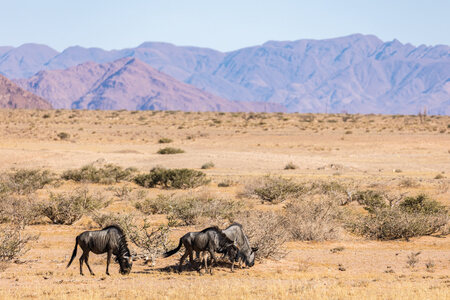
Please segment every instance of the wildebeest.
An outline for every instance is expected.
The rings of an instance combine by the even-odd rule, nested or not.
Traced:
[[[259,249],[256,247],[251,248],[247,237],[244,232],[241,224],[237,223],[233,223],[222,231],[229,239],[233,241],[238,248],[238,253],[236,259],[238,262],[244,261],[246,266],[251,267],[254,265],[255,257],[255,252]],[[228,255],[231,260],[233,258]]]
[[[164,253],[163,257],[168,257],[174,254],[179,251],[183,244],[185,248],[185,252],[181,257],[179,265],[179,272],[181,272],[183,262],[187,257],[189,255],[191,267],[193,262],[193,251],[199,252],[207,251],[215,264],[217,261],[215,256],[215,252],[227,253],[230,248],[236,247],[233,242],[233,241],[228,238],[218,227],[214,226],[205,229],[199,232],[190,232],[186,234],[180,238],[178,246],[174,249]],[[204,259],[205,263],[205,267],[207,270],[207,261],[208,260]],[[212,269],[209,270],[212,272]]]
[[[85,262],[89,270],[91,275],[95,275],[88,264],[89,252],[97,254],[107,253],[107,257],[106,274],[109,275],[109,266],[112,254],[114,254],[120,266],[120,273],[123,275],[129,274],[132,267],[132,258],[128,248],[125,235],[120,227],[116,225],[111,225],[100,230],[92,231],[86,231],[77,236],[74,250],[73,251],[72,256],[67,266],[67,269],[69,267],[76,256],[77,252],[77,247],[79,244],[83,252],[79,260],[80,262],[80,274],[84,276],[82,268],[83,262]]]

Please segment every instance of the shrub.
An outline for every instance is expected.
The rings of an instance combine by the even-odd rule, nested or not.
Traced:
[[[335,239],[338,235],[340,228],[339,223],[340,213],[336,202],[325,198],[320,199],[308,199],[300,201],[295,201],[288,204],[285,208],[286,216],[289,222],[289,228],[293,238],[297,240],[315,241],[319,241]]]
[[[160,149],[156,152],[159,154],[167,155],[168,154],[175,154],[184,153],[185,151],[179,148],[169,147],[167,147],[165,148]]]
[[[160,138],[158,141],[158,143],[162,144],[165,143],[169,143],[173,142],[173,140],[169,138]]]
[[[444,179],[445,177],[445,176],[441,174],[437,174],[434,178],[435,179]]]
[[[155,167],[147,174],[143,174],[139,175],[134,178],[134,182],[139,185],[148,188],[152,188],[157,186],[161,186],[164,188],[170,188],[181,189],[194,188],[209,183],[209,180],[206,179],[206,175],[203,172],[190,169],[168,169],[159,167]]]
[[[169,225],[176,225],[181,221],[183,225],[190,225],[199,224],[203,218],[204,219],[219,221],[220,220],[231,220],[239,210],[237,202],[226,199],[217,198],[209,193],[205,192],[199,194],[177,195],[159,195],[154,199],[147,199],[141,202],[136,203],[136,208],[146,214],[166,214],[169,221]]]
[[[38,239],[38,236],[30,235],[24,235],[21,227],[17,226],[8,226],[0,230],[0,261],[9,261],[14,260],[18,258],[22,255],[26,253],[29,249],[27,245],[30,241],[34,241]]]
[[[229,179],[226,179],[218,183],[218,187],[229,187],[235,185],[235,182],[233,180]]]
[[[128,237],[131,242],[144,251],[143,256],[145,262],[151,261],[153,267],[155,264],[155,260],[156,258],[169,250],[169,226],[161,226],[152,229],[148,222],[145,220],[143,225],[136,225],[128,228]]]
[[[3,176],[0,182],[0,188],[3,192],[10,191],[19,194],[28,194],[43,188],[47,184],[49,184],[56,180],[54,174],[47,170],[31,169],[18,169],[11,172]]]
[[[439,204],[422,195],[415,197],[409,197],[395,206],[378,206],[368,210],[370,215],[358,217],[349,223],[349,229],[366,237],[383,240],[390,240],[402,238],[407,240],[412,237],[417,236],[430,235],[445,229],[449,222],[449,217],[445,209]]]
[[[144,251],[141,255],[146,261],[150,260],[154,264],[156,257],[161,254],[167,251],[169,242],[168,238],[169,228],[166,226],[161,226],[156,229],[151,230],[149,224],[145,219],[143,225],[141,222],[137,222],[133,214],[122,214],[107,213],[103,214],[95,214],[92,219],[103,228],[110,225],[119,225],[122,229],[130,242],[131,242]]]
[[[4,194],[6,195],[0,195],[0,223],[4,223],[8,222],[14,224],[12,225],[23,227],[30,224],[34,223],[41,215],[39,210],[39,206],[36,202],[35,199],[30,196],[24,196],[10,195]]]
[[[103,228],[112,225],[119,225],[123,230],[128,237],[128,228],[131,228],[135,223],[135,216],[132,214],[107,213],[93,213],[92,216],[93,221],[97,223],[99,226]]]
[[[304,192],[304,187],[296,183],[291,180],[280,177],[274,177],[266,176],[263,178],[255,181],[245,187],[244,195],[252,197],[257,197],[263,201],[266,201],[272,203],[279,203],[289,198],[297,197]]]
[[[70,135],[67,133],[65,132],[61,132],[57,134],[58,135],[56,136],[62,140],[66,140],[70,138]]]
[[[372,191],[373,190],[368,190],[366,191],[359,191],[353,196],[353,200],[355,200],[361,205],[370,213],[372,213],[376,211],[374,210],[381,209],[389,207],[388,206],[383,196],[380,192]]]
[[[210,169],[215,167],[215,164],[212,162],[208,162],[204,164],[201,166],[201,169]]]
[[[239,215],[236,220],[243,225],[251,247],[258,247],[258,251],[256,253],[256,258],[260,260],[269,258],[274,259],[279,259],[285,256],[287,253],[284,244],[291,238],[287,219],[284,217],[274,212],[264,211],[248,211]]]
[[[91,195],[86,188],[80,188],[71,193],[63,193],[55,194],[51,193],[50,196],[49,203],[42,204],[41,209],[42,213],[50,219],[55,224],[61,224],[70,225],[81,218],[85,214],[94,212],[99,209],[105,207],[109,204],[103,197],[101,194]]]
[[[291,170],[299,168],[292,162],[290,162],[286,164],[284,168],[286,170]]]
[[[429,198],[426,194],[420,194],[415,197],[407,197],[401,202],[399,206],[402,211],[409,213],[421,213],[429,215],[434,214],[446,213],[446,210],[444,206],[438,202]]]
[[[413,179],[411,178],[405,178],[407,179],[403,179],[399,184],[400,187],[408,188],[417,187],[419,186],[419,183]]]
[[[67,170],[62,174],[61,178],[65,180],[72,180],[78,182],[86,182],[106,184],[116,183],[125,180],[131,180],[132,175],[136,172],[136,168],[128,168],[124,169],[117,165],[111,164],[107,164],[102,167],[95,167],[92,163],[79,169]]]

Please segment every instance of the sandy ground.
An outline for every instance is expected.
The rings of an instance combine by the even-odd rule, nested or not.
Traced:
[[[145,171],[157,165],[172,168],[182,167],[200,169],[202,164],[212,161],[216,167],[204,171],[212,180],[209,189],[234,197],[248,179],[267,174],[287,176],[299,180],[353,180],[363,185],[382,184],[391,189],[413,193],[426,192],[446,205],[450,205],[449,181],[450,165],[450,117],[386,116],[373,115],[365,116],[279,114],[222,114],[216,113],[148,112],[54,111],[0,110],[0,169],[5,171],[14,168],[46,168],[57,173],[97,161],[112,163]],[[31,250],[16,263],[5,265],[0,273],[0,298],[92,299],[119,298],[159,299],[164,298],[196,299],[200,298],[237,299],[275,298],[340,299],[445,299],[450,297],[450,244],[447,237],[423,237],[405,241],[372,241],[348,235],[336,241],[320,242],[288,242],[288,255],[280,260],[268,260],[258,263],[251,269],[239,269],[232,274],[226,264],[217,268],[213,276],[187,270],[180,275],[172,270],[179,257],[157,260],[154,267],[136,261],[132,273],[125,277],[118,274],[114,264],[111,277],[104,276],[105,256],[91,255],[90,259],[96,276],[79,276],[77,259],[69,269],[64,269],[73,248],[75,236],[89,227],[85,219],[70,226],[44,224],[29,226],[26,231],[40,234],[40,238],[32,244]],[[166,146],[181,148],[185,153],[174,155],[158,155],[157,150]],[[130,203],[112,203],[105,211],[133,210]],[[219,190],[216,184],[227,177],[239,183],[234,187]],[[413,269],[407,265],[408,254],[421,251],[419,261]],[[406,179],[414,181],[414,186],[404,188],[399,184]],[[161,137],[174,139],[171,144],[158,144]],[[288,161],[299,167],[294,170],[283,170]],[[186,228],[177,228],[173,234],[174,239],[185,232]],[[60,132],[69,133],[68,140],[57,137]],[[154,196],[162,191],[153,188],[149,193]],[[431,261],[435,264],[431,270],[424,265]],[[71,189],[72,185],[64,185],[56,189]],[[52,187],[38,194],[43,198]],[[329,250],[343,246],[336,254]],[[434,179],[437,174],[442,174],[444,179]],[[101,185],[95,185],[99,189],[106,189]]]

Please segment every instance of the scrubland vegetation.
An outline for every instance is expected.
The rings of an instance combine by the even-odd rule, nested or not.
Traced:
[[[6,282],[22,281],[23,276],[42,286],[32,291],[21,285],[0,292],[2,298],[31,295],[43,298],[68,293],[68,297],[81,297],[88,292],[91,298],[101,297],[94,289],[94,279],[84,278],[89,290],[77,291],[81,283],[75,276],[76,268],[65,270],[64,265],[72,250],[75,236],[82,231],[117,224],[123,228],[137,260],[130,278],[137,298],[152,298],[144,282],[154,287],[154,295],[162,296],[175,291],[186,291],[185,277],[193,279],[192,288],[202,285],[219,285],[220,279],[240,291],[236,278],[248,289],[258,281],[263,287],[242,298],[270,297],[279,298],[332,296],[331,289],[343,298],[390,298],[397,288],[407,289],[402,294],[408,298],[439,298],[448,295],[448,263],[450,256],[447,239],[450,232],[448,162],[450,147],[447,131],[448,117],[428,116],[376,116],[344,115],[147,112],[50,111],[0,111],[9,121],[0,121],[4,159],[0,182],[0,277]],[[257,265],[231,274],[224,261],[217,276],[202,277],[194,271],[178,276],[174,270],[177,258],[162,260],[161,254],[171,248],[182,234],[214,225],[224,228],[232,222],[242,223],[252,246],[257,247]],[[102,280],[113,282],[116,297],[125,296],[118,291],[127,285],[118,274]],[[169,149],[180,149],[184,155],[158,155],[161,143],[175,144],[163,153],[180,153]],[[157,131],[142,136],[137,128],[144,131],[155,126],[172,138],[161,137]],[[21,147],[30,148],[30,154],[21,150],[9,151],[16,139],[22,142]],[[56,287],[47,290],[43,277],[49,279]],[[169,281],[156,286],[151,282],[163,278]],[[209,297],[212,290],[204,290],[198,297]],[[54,137],[59,132],[67,132],[67,138]],[[59,281],[68,285],[66,290],[58,288]],[[235,292],[228,292],[227,297],[240,297]],[[441,148],[427,148],[430,141]],[[129,115],[146,115],[142,120]],[[26,131],[37,126],[45,130]],[[35,148],[36,142],[41,143],[43,148]]]

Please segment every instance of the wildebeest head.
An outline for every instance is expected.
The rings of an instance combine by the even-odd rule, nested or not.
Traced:
[[[254,265],[255,259],[255,253],[258,249],[258,247],[252,247],[249,255],[245,256],[245,263],[248,267],[252,267]]]
[[[118,259],[120,267],[120,272],[122,275],[126,275],[130,273],[131,271],[132,266],[133,262],[132,261],[132,257],[128,255],[124,255],[118,258]]]

